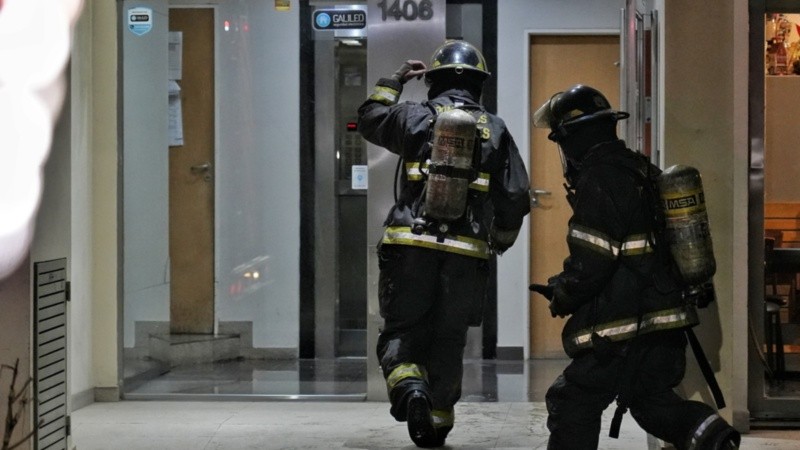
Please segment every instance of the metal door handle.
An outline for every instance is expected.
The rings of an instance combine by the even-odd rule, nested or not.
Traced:
[[[203,180],[207,182],[211,180],[211,174],[210,172],[212,167],[209,161],[201,164],[192,166],[190,168],[191,173],[196,174],[203,174]]]
[[[533,189],[531,193],[531,208],[535,208],[540,207],[539,198],[537,198],[541,195],[551,195],[551,192],[546,190],[538,189]]]
[[[205,162],[205,163],[197,165],[191,166],[190,169],[192,173],[201,173],[209,171],[211,169],[211,165],[209,162]]]

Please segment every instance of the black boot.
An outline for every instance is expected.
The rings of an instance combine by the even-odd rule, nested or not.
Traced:
[[[739,448],[741,437],[739,433],[732,427],[729,426],[718,434],[714,442],[713,450],[734,450]]]
[[[452,426],[447,426],[443,427],[436,427],[435,430],[437,434],[437,443],[436,447],[440,447],[445,445],[446,438],[449,433],[452,429]]]
[[[700,450],[734,450],[739,448],[741,437],[738,431],[721,418],[717,416],[696,438],[693,438],[688,447]]]
[[[419,391],[414,391],[409,394],[407,402],[407,423],[409,435],[414,443],[419,447],[424,448],[431,448],[440,447],[444,441],[439,439],[436,432],[431,415],[431,408],[429,400],[425,394]]]

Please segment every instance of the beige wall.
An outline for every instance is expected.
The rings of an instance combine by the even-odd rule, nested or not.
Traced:
[[[117,20],[116,2],[105,0],[86,0],[85,6],[92,15],[92,67],[93,89],[91,93],[92,125],[91,148],[94,189],[92,193],[93,276],[92,287],[92,308],[93,364],[95,399],[99,401],[118,399],[118,293],[117,282],[118,272],[117,239],[118,226],[117,215],[118,136],[117,125]]]
[[[747,321],[747,165],[747,32],[747,0],[735,0],[731,2],[697,2],[693,0],[669,0],[665,8],[664,148],[667,166],[678,162],[698,168],[702,173],[717,262],[717,273],[714,280],[717,293],[717,301],[701,313],[702,324],[696,330],[719,381],[728,405],[721,414],[741,429],[747,429]],[[694,359],[689,355],[688,374],[683,387],[687,394],[714,404]]]

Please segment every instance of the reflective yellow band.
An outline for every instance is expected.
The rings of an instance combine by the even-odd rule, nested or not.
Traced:
[[[431,413],[434,428],[448,427],[452,427],[454,424],[454,412],[451,408],[451,410],[432,410]]]
[[[408,181],[422,181],[428,174],[428,169],[430,161],[426,161],[420,165],[420,162],[405,162],[405,168]],[[478,178],[470,183],[469,188],[483,192],[488,192],[490,181],[490,174],[479,171]]]
[[[489,249],[487,243],[481,240],[462,236],[458,236],[448,235],[440,242],[437,236],[428,233],[418,234],[413,233],[410,227],[404,226],[395,226],[391,227],[387,227],[381,243],[390,244],[409,245],[439,250],[484,259],[488,259],[489,255]]]
[[[407,177],[408,180],[413,181],[420,181],[424,179],[424,175],[427,175],[427,170],[424,173],[421,168],[419,162],[407,162],[405,165]],[[426,170],[427,168],[427,163],[425,164]]]
[[[390,391],[401,381],[408,378],[414,378],[427,381],[427,379],[424,368],[412,363],[404,363],[394,368],[387,378],[386,382],[388,390]]]
[[[604,256],[615,259],[619,253],[619,243],[611,239],[605,234],[587,227],[579,225],[570,225],[568,233],[568,241],[583,246]]]
[[[592,344],[591,339],[593,332],[602,337],[606,337],[613,341],[621,341],[634,337],[637,333],[641,334],[654,331],[678,328],[695,325],[699,322],[696,311],[693,307],[680,307],[658,311],[645,315],[642,320],[641,324],[637,325],[637,321],[635,317],[625,319],[609,323],[597,325],[593,330],[588,328],[578,331],[565,342],[566,350],[570,353],[582,349],[591,348]]]
[[[651,253],[654,251],[646,234],[629,235],[621,244],[614,240],[609,238],[606,234],[580,225],[571,225],[568,234],[568,240],[598,253],[606,257],[615,259],[620,255],[627,256]]]
[[[487,173],[480,172],[477,179],[472,182],[469,186],[469,188],[484,192],[488,192],[489,188],[490,175]]]
[[[621,246],[621,254],[626,256],[637,255],[654,252],[647,234],[640,234],[628,236]]]
[[[373,93],[369,98],[371,100],[377,101],[386,105],[389,106],[396,104],[399,98],[399,91],[385,86],[375,86]]]

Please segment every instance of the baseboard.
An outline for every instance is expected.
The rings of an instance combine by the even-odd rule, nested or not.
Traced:
[[[501,360],[524,360],[524,351],[523,347],[502,347],[498,346],[496,350],[496,359]]]
[[[75,411],[94,403],[95,399],[94,389],[91,388],[70,396],[70,410]]]
[[[121,400],[120,392],[119,387],[95,387],[94,390],[94,402],[116,402]]]

